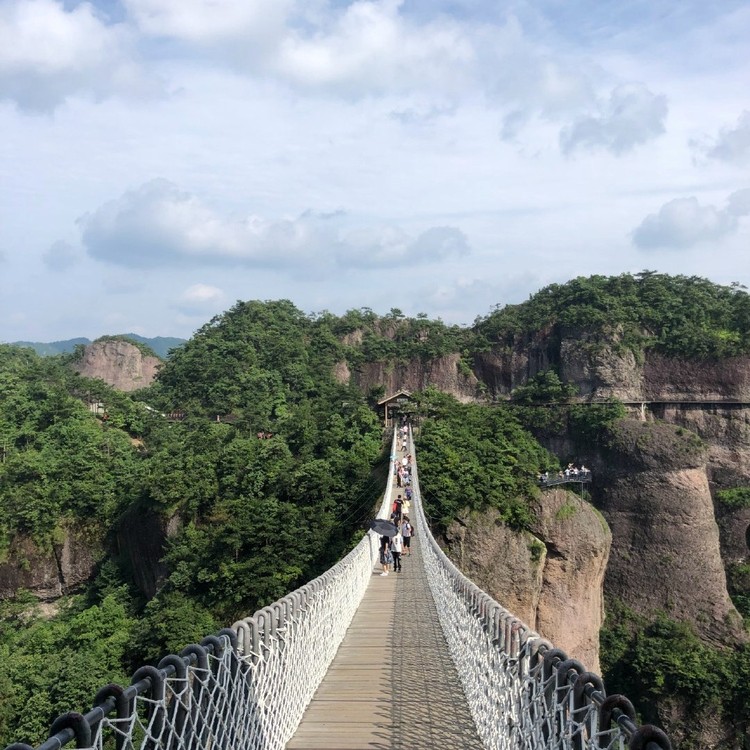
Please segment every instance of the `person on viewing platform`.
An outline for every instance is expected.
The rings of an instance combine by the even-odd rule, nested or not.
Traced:
[[[571,463],[563,470],[561,470],[551,476],[548,471],[537,473],[537,479],[539,484],[544,485],[549,483],[558,484],[562,481],[581,482],[590,481],[591,477],[591,470],[586,467],[582,464],[578,467]]]

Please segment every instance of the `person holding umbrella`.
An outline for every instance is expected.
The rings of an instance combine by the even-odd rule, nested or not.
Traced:
[[[380,560],[383,570],[380,575],[384,577],[388,575],[390,565],[393,563],[394,558],[391,549],[391,538],[385,535],[381,537],[380,546]]]
[[[388,576],[389,567],[393,562],[393,555],[391,549],[391,538],[397,534],[399,530],[398,527],[387,519],[378,518],[371,522],[370,528],[381,536],[380,543],[380,562],[383,568],[383,572],[379,575],[384,576]]]

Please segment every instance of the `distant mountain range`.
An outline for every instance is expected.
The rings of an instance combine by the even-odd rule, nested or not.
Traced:
[[[51,356],[74,352],[76,345],[87,345],[93,343],[90,339],[82,337],[67,340],[44,343],[22,341],[10,342],[14,345],[33,349],[39,356]],[[118,337],[126,338],[149,346],[161,359],[168,359],[169,350],[178,347],[185,343],[185,339],[170,337],[160,337],[148,338],[132,333],[118,334]]]

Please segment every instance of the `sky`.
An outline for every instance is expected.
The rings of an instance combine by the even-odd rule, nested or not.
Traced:
[[[239,300],[288,299],[307,314],[367,307],[383,315],[392,308],[466,326],[501,305],[521,302],[546,285],[585,275],[649,271],[703,276],[721,284],[750,281],[750,0],[357,0],[0,0],[0,341],[48,341],[122,333],[186,338]]]

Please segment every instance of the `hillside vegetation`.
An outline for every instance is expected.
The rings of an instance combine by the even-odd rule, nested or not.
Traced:
[[[0,639],[4,667],[0,676],[0,744],[22,739],[37,744],[57,713],[89,705],[96,688],[109,681],[128,682],[128,674],[144,660],[155,660],[271,602],[326,569],[353,543],[376,503],[383,482],[375,472],[380,461],[386,464],[378,419],[361,394],[334,382],[331,373],[336,342],[287,302],[242,304],[203,327],[164,370],[164,377],[152,389],[132,397],[71,373],[60,359],[38,357],[30,350],[0,346],[0,449],[0,543],[7,557],[14,541],[26,537],[42,552],[62,543],[69,526],[83,527],[107,549],[87,590],[56,602],[57,615],[47,620],[33,599],[19,590],[15,601],[3,603]],[[166,576],[151,600],[135,587],[131,558],[111,543],[122,518],[134,512],[179,521],[165,553]],[[160,415],[173,407],[188,412],[183,422],[168,422]],[[87,409],[87,402],[104,402],[107,414],[96,416]],[[215,413],[232,415],[231,423],[216,423]]]
[[[553,284],[539,291],[523,304],[500,307],[487,316],[476,321],[475,331],[484,338],[487,346],[496,343],[509,345],[529,339],[541,331],[584,330],[602,334],[639,354],[649,348],[669,356],[706,359],[732,356],[750,353],[750,297],[741,285],[721,286],[700,277],[671,276],[650,271],[632,275],[579,277],[562,285]]]

